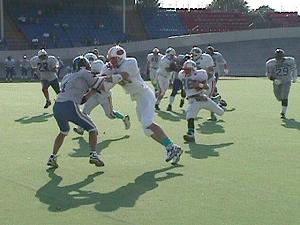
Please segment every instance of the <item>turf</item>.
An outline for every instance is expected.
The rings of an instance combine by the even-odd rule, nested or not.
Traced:
[[[165,152],[160,145],[145,137],[135,114],[135,106],[118,86],[114,91],[114,108],[131,115],[132,127],[126,132],[121,121],[107,119],[99,107],[91,114],[99,129],[100,135],[99,145],[105,160],[106,166],[100,169],[88,164],[88,136],[79,137],[71,131],[61,150],[59,158],[59,168],[55,170],[47,170],[46,163],[52,148],[53,141],[58,131],[51,109],[43,110],[44,101],[38,83],[0,83],[1,120],[0,141],[1,156],[0,173],[1,180],[0,211],[0,225],[65,225],[74,224],[91,225],[95,224],[112,225],[272,225],[300,225],[300,158],[299,154],[300,146],[300,110],[299,103],[300,87],[299,83],[294,84],[291,91],[288,119],[280,120],[280,105],[273,96],[271,83],[267,79],[259,78],[238,78],[219,81],[219,87],[222,95],[228,102],[228,110],[218,122],[207,122],[208,112],[200,112],[197,122],[197,137],[196,144],[184,144],[182,136],[186,131],[186,123],[183,111],[178,107],[180,99],[176,99],[172,113],[164,111],[157,114],[156,121],[161,124],[174,141],[183,146],[185,152],[182,157],[181,166],[174,167],[164,162]],[[169,99],[164,99],[160,108],[165,109]]]

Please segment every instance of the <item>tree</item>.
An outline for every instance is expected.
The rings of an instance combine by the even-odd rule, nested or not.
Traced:
[[[255,10],[251,11],[252,26],[256,28],[262,28],[269,27],[271,23],[270,19],[268,14],[272,12],[275,12],[275,10],[271,8],[267,5],[264,5]]]
[[[215,10],[228,11],[238,11],[248,13],[249,11],[249,9],[248,2],[243,0],[213,0],[211,4],[210,5],[211,8]]]
[[[141,7],[145,7],[146,9],[146,7],[155,8],[159,8],[160,6],[159,0],[136,0],[136,4]]]

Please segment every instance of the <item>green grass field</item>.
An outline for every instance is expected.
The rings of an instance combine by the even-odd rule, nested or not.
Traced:
[[[182,136],[186,131],[186,123],[183,112],[179,107],[179,98],[173,106],[174,114],[165,111],[169,99],[164,99],[161,106],[163,111],[157,114],[156,120],[185,151],[180,162],[181,166],[174,167],[164,162],[165,154],[164,148],[144,135],[135,115],[135,106],[119,87],[114,88],[114,104],[116,109],[131,115],[132,128],[125,132],[122,121],[108,120],[100,107],[93,111],[92,116],[100,131],[99,150],[101,149],[106,165],[102,168],[96,168],[88,163],[88,134],[80,137],[71,131],[61,150],[59,158],[59,169],[47,171],[46,163],[52,149],[53,141],[58,131],[51,109],[43,110],[44,100],[38,83],[0,83],[0,113],[1,117],[0,142],[1,155],[0,174],[1,179],[0,212],[0,225],[95,225],[250,225],[300,225],[300,109],[299,105],[300,83],[294,84],[291,91],[288,119],[282,121],[279,115],[281,108],[273,96],[271,82],[263,78],[239,78],[219,81],[219,89],[229,104],[228,110],[218,122],[207,122],[209,112],[201,111],[197,123],[197,144],[184,144]]]

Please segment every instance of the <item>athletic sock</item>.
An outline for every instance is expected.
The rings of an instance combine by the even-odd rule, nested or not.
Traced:
[[[169,149],[172,145],[173,147],[173,141],[168,137],[166,137],[162,142],[162,144],[167,148],[165,149]]]
[[[117,111],[113,111],[113,114],[116,118],[121,119],[123,120],[125,117],[125,115]]]

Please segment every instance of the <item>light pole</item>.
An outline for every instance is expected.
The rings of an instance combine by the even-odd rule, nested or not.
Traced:
[[[0,34],[0,40],[3,40],[4,38],[4,13],[3,4],[3,0],[0,0],[0,22],[1,20],[0,29],[1,29]]]
[[[126,31],[126,0],[123,0],[123,32],[125,35]]]

